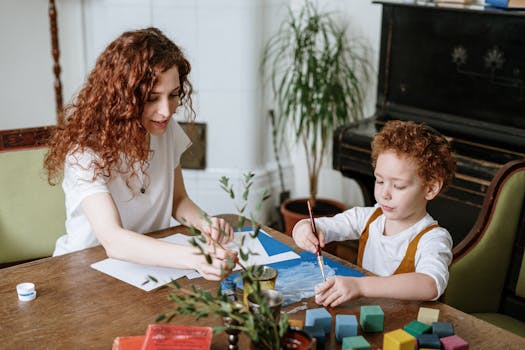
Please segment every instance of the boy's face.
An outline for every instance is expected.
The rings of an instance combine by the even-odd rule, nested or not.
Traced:
[[[387,220],[397,221],[401,225],[408,227],[414,224],[422,218],[426,213],[426,207],[427,201],[434,198],[439,192],[440,188],[439,184],[429,185],[425,185],[423,181],[418,174],[416,164],[410,159],[402,155],[398,156],[392,151],[387,151],[382,153],[378,156],[374,175],[376,179],[374,193],[375,199],[380,206]]]

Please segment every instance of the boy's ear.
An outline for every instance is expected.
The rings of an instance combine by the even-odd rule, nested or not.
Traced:
[[[439,193],[443,185],[443,182],[441,181],[435,181],[426,186],[427,187],[425,197],[425,199],[429,201],[430,200],[434,199]]]

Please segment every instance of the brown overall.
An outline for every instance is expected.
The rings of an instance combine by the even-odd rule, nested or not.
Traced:
[[[439,227],[439,225],[433,224],[424,229],[413,238],[408,245],[406,253],[404,257],[399,266],[393,274],[407,273],[415,271],[415,256],[418,244],[421,237],[426,233],[435,228]],[[357,262],[358,266],[362,267],[362,263],[364,252],[368,238],[369,234],[369,227],[372,222],[378,217],[382,214],[381,208],[377,208],[371,216],[368,221],[363,231],[359,240],[358,258]]]

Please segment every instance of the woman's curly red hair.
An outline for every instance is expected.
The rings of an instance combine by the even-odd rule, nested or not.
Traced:
[[[372,142],[372,163],[375,168],[379,154],[389,151],[393,151],[398,155],[404,155],[413,160],[417,165],[419,175],[427,185],[441,180],[443,184],[441,191],[445,191],[451,183],[455,173],[456,161],[452,153],[450,145],[444,136],[427,126],[410,121],[403,121],[395,120],[387,122],[381,131],[377,134]]]
[[[50,184],[56,184],[62,175],[65,160],[68,154],[78,151],[92,150],[99,157],[93,162],[94,178],[100,176],[111,177],[112,172],[126,169],[131,171],[130,177],[135,175],[133,164],[138,162],[143,169],[147,162],[149,150],[146,146],[147,130],[141,125],[141,117],[145,103],[157,80],[158,75],[174,66],[178,68],[181,89],[180,96],[181,105],[185,106],[189,112],[189,119],[193,119],[194,115],[191,98],[192,86],[188,79],[191,67],[181,50],[157,28],[149,28],[123,33],[108,46],[99,57],[85,84],[74,101],[65,108],[66,122],[58,126],[48,142],[49,150],[44,160],[44,167],[47,171]]]

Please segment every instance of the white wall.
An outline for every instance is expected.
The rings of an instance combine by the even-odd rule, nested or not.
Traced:
[[[261,47],[285,14],[288,3],[297,4],[302,0],[57,0],[64,103],[69,101],[81,86],[95,59],[107,44],[124,30],[153,25],[158,27],[183,48],[192,63],[193,71],[190,77],[196,92],[194,100],[197,112],[197,121],[206,122],[208,126],[207,170],[184,170],[188,193],[206,210],[214,214],[234,211],[233,205],[219,189],[218,180],[221,175],[230,176],[235,182],[245,170],[254,170],[257,174],[255,190],[269,186],[277,195],[279,186],[271,144],[267,111],[272,106],[263,92],[258,70]],[[1,0],[0,5],[0,42],[2,49],[0,66],[0,129],[11,129],[54,124],[55,113],[52,65],[47,2],[42,0]],[[381,5],[374,5],[368,0],[320,0],[321,7],[335,10],[352,23],[351,32],[365,39],[374,51],[373,64],[377,68]],[[321,179],[319,195],[339,199],[350,205],[360,204],[361,196],[355,184],[331,169],[331,156],[327,157]],[[283,151],[286,181],[294,196],[305,196],[309,193],[302,151],[291,147],[289,153]],[[371,82],[365,115],[371,115],[375,98],[375,82]]]
[[[365,44],[370,49],[371,74],[369,83],[366,88],[365,97],[364,116],[372,116],[375,109],[376,91],[377,81],[376,77],[379,61],[379,52],[381,25],[381,6],[366,0],[317,0],[321,10],[337,14],[339,22],[348,24],[348,33],[350,37]],[[360,188],[354,180],[343,177],[340,172],[332,169],[331,153],[325,157],[319,180],[318,196],[336,199],[343,202],[348,206],[363,205],[364,202]],[[284,155],[292,162],[294,177],[290,188],[292,197],[307,197],[309,193],[308,175],[302,144],[292,144]],[[283,12],[283,7],[275,6],[271,11],[266,11],[267,14],[277,19],[272,24],[268,23],[266,29],[267,33],[275,29],[275,24]],[[303,0],[289,0],[290,5],[294,8],[303,5]],[[266,108],[272,108],[271,98],[267,97]]]

